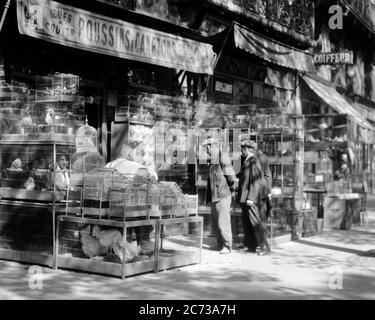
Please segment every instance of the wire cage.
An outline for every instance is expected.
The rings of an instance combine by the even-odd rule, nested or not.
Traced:
[[[187,215],[190,216],[198,216],[198,195],[190,195],[186,194],[184,195],[186,203],[186,207]]]
[[[123,193],[129,183],[129,179],[120,174],[116,169],[96,168],[83,176],[82,185],[77,184],[69,190],[67,190],[66,205],[66,214],[71,213],[81,214],[83,216],[95,216],[100,218],[109,218],[109,213],[111,194],[116,194],[116,191]]]
[[[36,95],[38,98],[45,97],[60,97],[64,95],[69,96],[76,96],[79,92],[79,76],[71,74],[61,73],[56,73],[56,74],[44,76],[36,76]]]
[[[116,221],[70,217],[71,216],[60,216],[57,223],[56,260],[57,267],[111,275],[123,277],[140,273],[156,271],[156,247],[158,235],[158,228],[155,220],[123,222]]]
[[[276,131],[278,132],[282,132],[286,134],[293,134],[296,128],[295,121],[291,115],[285,114],[259,114],[255,116],[256,130],[258,132],[272,132]]]
[[[200,263],[201,259],[201,255],[203,231],[203,217],[190,217],[188,218],[166,219],[159,221],[160,227],[160,234],[158,246],[158,271],[182,266],[191,264]]]

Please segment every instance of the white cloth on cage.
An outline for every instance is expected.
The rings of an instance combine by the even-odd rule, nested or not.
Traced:
[[[121,174],[128,175],[142,175],[141,171],[143,170],[147,170],[147,171],[150,175],[155,177],[157,180],[158,178],[155,172],[152,168],[148,168],[134,161],[131,161],[123,158],[119,158],[106,164],[104,168],[110,168],[118,170]]]

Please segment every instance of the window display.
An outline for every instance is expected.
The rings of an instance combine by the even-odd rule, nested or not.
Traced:
[[[185,190],[191,190],[192,188],[188,170],[187,155],[187,144],[189,123],[193,115],[193,105],[191,100],[183,97],[173,97],[164,95],[144,93],[139,93],[136,95],[129,94],[124,96],[118,95],[118,100],[113,129],[111,145],[113,147],[112,152],[112,157],[116,157],[116,148],[124,143],[130,144],[135,147],[134,161],[145,166],[156,173],[159,179],[165,181],[175,181]]]
[[[22,74],[4,82],[3,85],[8,93],[1,95],[0,104],[0,179],[1,215],[2,227],[0,231],[1,257],[20,261],[47,265],[52,267],[54,263],[54,245],[55,241],[54,232],[55,210],[65,198],[67,190],[71,188],[71,158],[75,150],[75,130],[83,124],[83,99],[79,94],[79,78],[73,75],[57,74],[42,77]]]
[[[37,76],[20,81],[16,80],[9,81],[8,86],[13,94],[1,100],[0,128],[1,132],[0,145],[0,160],[1,180],[0,197],[11,199],[50,201],[62,199],[63,195],[59,192],[67,189],[70,183],[69,174],[71,157],[75,150],[74,135],[77,128],[82,125],[83,111],[83,99],[79,95],[79,77],[68,74],[57,74],[43,77]]]

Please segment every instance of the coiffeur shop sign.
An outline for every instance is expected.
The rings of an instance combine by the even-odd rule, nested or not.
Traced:
[[[53,1],[41,0],[17,0],[17,8],[18,26],[20,33],[33,37],[64,45],[132,60],[155,64],[166,67],[180,69],[196,73],[212,74],[215,55],[211,45],[169,34],[93,13],[61,4]]]
[[[352,51],[348,52],[336,53],[327,53],[315,54],[314,57],[314,63],[317,65],[325,65],[346,64],[353,64],[354,60],[354,55]]]

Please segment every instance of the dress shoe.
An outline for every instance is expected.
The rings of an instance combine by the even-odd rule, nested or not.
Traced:
[[[268,255],[270,254],[270,250],[268,249],[263,249],[259,251],[257,251],[257,254],[260,256]]]
[[[225,247],[221,250],[220,249],[220,254],[230,254],[231,252],[231,250],[229,248]]]

